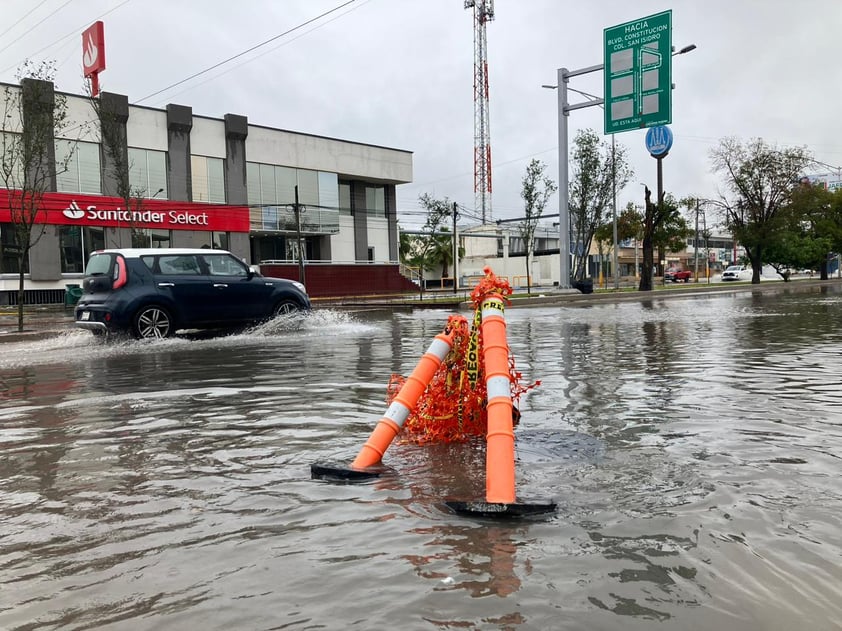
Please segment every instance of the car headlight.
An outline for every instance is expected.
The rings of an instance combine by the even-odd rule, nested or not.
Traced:
[[[302,292],[306,294],[306,286],[301,283],[296,281],[292,281],[292,284],[298,289]]]

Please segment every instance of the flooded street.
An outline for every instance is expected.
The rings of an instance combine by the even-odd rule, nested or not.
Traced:
[[[409,374],[447,319],[447,311],[316,311],[299,326],[271,323],[248,333],[230,337],[102,344],[85,332],[70,331],[57,339],[0,344],[0,629],[262,630],[277,629],[508,629],[831,630],[842,625],[842,288],[834,286],[612,303],[508,309],[508,339],[523,379],[542,383],[525,397],[516,434],[518,496],[558,501],[558,513],[542,520],[499,522],[459,518],[442,507],[444,499],[484,499],[484,445],[425,446],[393,444],[383,460],[394,472],[370,483],[346,485],[311,480],[309,466],[321,460],[351,461],[386,408],[386,385],[392,373]]]

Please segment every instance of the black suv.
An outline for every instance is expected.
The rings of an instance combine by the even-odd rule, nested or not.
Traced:
[[[75,309],[75,325],[99,335],[110,333],[129,333],[138,338],[163,338],[171,336],[179,329],[230,328],[262,322],[278,315],[309,310],[311,305],[304,286],[292,280],[263,277],[229,252],[220,250],[166,248],[162,249],[118,249],[97,251],[92,254],[86,266],[83,291]]]

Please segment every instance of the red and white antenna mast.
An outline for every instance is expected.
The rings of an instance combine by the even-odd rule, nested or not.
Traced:
[[[465,0],[464,8],[473,8],[474,28],[474,170],[475,208],[481,212],[483,224],[491,221],[491,203],[492,181],[491,151],[489,121],[489,86],[487,52],[486,23],[494,18],[493,0]]]

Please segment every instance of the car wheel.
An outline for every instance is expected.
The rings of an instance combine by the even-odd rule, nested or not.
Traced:
[[[170,337],[174,332],[174,326],[172,318],[168,311],[162,307],[154,305],[144,307],[138,311],[133,320],[132,332],[136,339],[160,339]]]
[[[289,315],[301,311],[300,305],[293,300],[289,299],[285,299],[276,304],[273,310],[273,318],[280,316]]]

